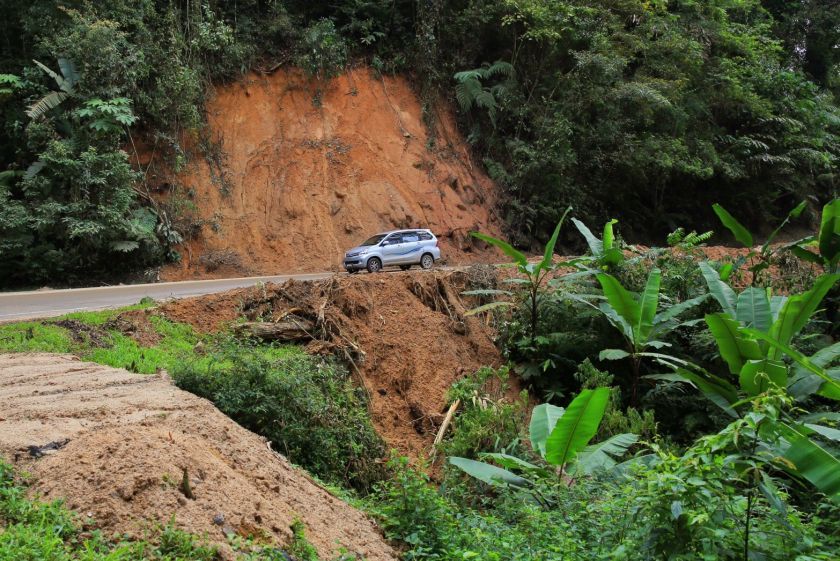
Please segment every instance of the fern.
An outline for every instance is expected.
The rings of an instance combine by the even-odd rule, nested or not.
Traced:
[[[457,82],[455,90],[455,96],[462,111],[467,112],[476,107],[486,110],[489,118],[494,127],[496,126],[496,118],[499,106],[499,99],[509,91],[509,85],[502,83],[487,87],[482,84],[482,80],[487,80],[497,76],[506,77],[508,81],[513,81],[514,69],[510,63],[503,61],[498,61],[491,65],[485,64],[480,68],[458,72],[453,76]]]
[[[699,234],[695,231],[691,231],[690,233],[686,233],[684,228],[680,227],[667,236],[667,243],[672,247],[678,247],[682,249],[692,249],[697,247],[708,241],[713,235],[713,231],[708,231]]]

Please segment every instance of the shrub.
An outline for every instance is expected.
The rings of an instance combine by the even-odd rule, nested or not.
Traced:
[[[521,449],[521,439],[525,422],[525,411],[527,404],[527,395],[523,392],[518,399],[510,401],[505,398],[509,388],[507,381],[510,372],[507,367],[497,370],[485,366],[474,374],[455,383],[449,393],[450,402],[460,398],[464,407],[453,423],[453,428],[449,437],[442,442],[441,451],[447,456],[461,456],[472,458],[481,452],[505,452],[514,454]]]
[[[385,474],[379,459],[386,453],[383,443],[371,425],[364,393],[354,386],[346,371],[337,364],[320,360],[298,352],[279,355],[256,351],[254,345],[228,340],[220,343],[211,352],[212,359],[206,367],[203,363],[187,363],[173,369],[173,378],[179,387],[212,401],[221,411],[246,428],[267,438],[279,452],[327,481],[365,491]]]

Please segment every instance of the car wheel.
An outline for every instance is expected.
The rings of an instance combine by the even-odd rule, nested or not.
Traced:
[[[401,270],[406,271],[410,269],[411,265],[402,265],[400,266]]]
[[[368,260],[367,266],[367,270],[371,273],[375,273],[381,271],[382,267],[382,263],[380,259],[376,257],[373,257]]]
[[[426,253],[422,256],[420,264],[423,269],[431,269],[434,263],[434,259],[431,254]]]

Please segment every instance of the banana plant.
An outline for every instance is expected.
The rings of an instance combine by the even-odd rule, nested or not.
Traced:
[[[596,388],[582,391],[565,409],[548,404],[542,404],[534,408],[529,427],[530,439],[533,451],[549,465],[557,466],[560,473],[572,473],[576,475],[586,475],[616,467],[616,458],[623,455],[639,439],[636,435],[627,433],[616,435],[600,443],[588,445],[597,432],[609,399],[609,388]],[[489,484],[525,490],[534,488],[533,477],[551,477],[551,471],[545,468],[511,455],[493,453],[483,454],[481,458],[493,460],[502,467],[484,462],[458,457],[450,457],[449,462],[471,476]],[[519,475],[509,470],[514,470],[524,473]]]
[[[746,262],[750,262],[748,269],[752,274],[751,284],[755,286],[758,282],[762,271],[769,268],[771,259],[777,250],[770,246],[781,231],[790,221],[799,217],[806,208],[806,201],[802,202],[790,211],[784,220],[770,235],[757,252],[754,247],[754,238],[751,232],[745,227],[721,205],[715,203],[712,208],[723,224],[733,235],[738,242],[748,249],[747,255],[737,260],[734,269],[738,268]],[[724,273],[725,278],[734,270],[728,266]]]
[[[815,313],[824,297],[840,278],[840,273],[820,276],[809,291],[773,302],[766,291],[752,287],[737,295],[725,282],[714,283],[712,293],[725,311],[706,315],[705,320],[717,344],[720,356],[726,364],[730,378],[716,376],[694,365],[677,368],[674,374],[655,377],[690,382],[723,409],[734,416],[765,396],[779,394],[799,399],[815,394],[840,402],[840,369],[829,366],[840,357],[840,343],[835,343],[808,358],[793,348],[791,342]],[[840,500],[840,460],[822,446],[814,437],[840,441],[840,431],[819,424],[809,423],[789,417],[767,423],[768,430],[762,437],[762,444],[781,459],[780,467],[795,476],[805,479],[834,500]]]
[[[653,268],[649,273],[644,290],[641,294],[635,294],[625,289],[615,277],[605,273],[596,274],[607,301],[600,303],[597,307],[625,339],[627,349],[604,349],[598,357],[602,360],[618,360],[631,358],[633,372],[631,398],[633,404],[638,403],[638,387],[642,359],[649,358],[675,368],[685,364],[680,358],[650,350],[657,350],[671,346],[659,338],[679,325],[678,316],[706,299],[707,295],[685,301],[659,311],[661,272],[659,268]]]
[[[705,316],[705,320],[718,346],[721,358],[725,361],[731,374],[737,377],[741,389],[751,396],[764,393],[769,383],[786,389],[789,383],[789,367],[782,360],[785,355],[795,361],[801,357],[798,381],[809,379],[808,385],[821,395],[838,393],[837,382],[819,365],[827,365],[826,358],[834,356],[832,351],[823,351],[813,362],[790,348],[792,339],[804,328],[826,295],[840,278],[840,274],[826,274],[817,279],[812,288],[804,293],[788,297],[773,296],[768,289],[750,287],[738,294],[726,283],[708,263],[700,263],[700,267],[709,287],[710,294],[717,300],[723,311]],[[815,385],[814,377],[820,378],[822,383]]]
[[[596,268],[604,270],[617,265],[624,261],[624,256],[616,242],[613,227],[618,221],[613,218],[604,225],[602,238],[598,239],[584,223],[574,218],[570,219],[586,241],[589,248],[590,255],[570,261],[568,264],[576,266],[583,265],[589,266],[594,265]]]
[[[554,251],[560,231],[566,217],[572,208],[568,207],[562,216],[544,249],[544,254],[542,260],[535,262],[529,262],[527,256],[515,248],[507,242],[479,232],[472,232],[472,236],[498,248],[512,260],[517,269],[525,278],[510,279],[506,282],[522,285],[526,288],[529,313],[529,334],[533,345],[538,333],[538,308],[543,286],[547,277],[554,268],[553,259]],[[503,301],[496,301],[478,307],[468,311],[466,315],[474,315],[494,308],[505,307],[515,305],[511,302]],[[488,294],[488,290],[478,292],[467,292],[464,294]]]
[[[835,198],[824,206],[822,213],[819,233],[815,236],[806,237],[785,247],[800,259],[823,266],[826,272],[833,273],[840,272],[840,198]],[[811,251],[813,247],[818,253]]]

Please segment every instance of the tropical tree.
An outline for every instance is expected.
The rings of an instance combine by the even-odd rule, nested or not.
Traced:
[[[597,307],[614,328],[620,332],[626,342],[626,349],[603,349],[598,357],[602,360],[620,360],[629,358],[632,364],[631,401],[634,405],[638,403],[638,386],[641,373],[641,364],[643,359],[647,358],[676,367],[684,363],[681,359],[655,351],[672,346],[660,338],[680,325],[678,316],[705,300],[706,294],[665,308],[659,312],[661,272],[659,268],[653,268],[649,274],[642,294],[636,294],[625,289],[617,279],[611,275],[604,273],[597,274],[597,278],[602,288],[605,299]]]
[[[526,293],[526,298],[529,316],[529,335],[533,344],[538,334],[539,310],[539,305],[545,280],[554,269],[553,256],[556,243],[565,218],[571,210],[569,206],[556,226],[553,234],[544,249],[543,258],[537,262],[530,262],[525,254],[516,249],[507,242],[479,232],[472,232],[473,236],[500,249],[504,254],[513,259],[513,264],[524,278],[508,279],[506,282],[523,286]],[[503,301],[495,301],[468,311],[468,316],[496,308],[513,306],[513,302]],[[510,291],[484,290],[464,292],[468,295],[511,295]]]

